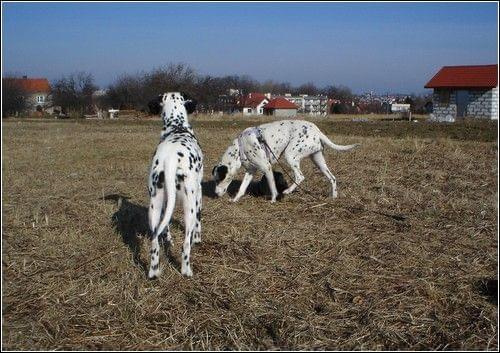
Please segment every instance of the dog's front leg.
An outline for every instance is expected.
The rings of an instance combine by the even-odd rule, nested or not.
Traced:
[[[237,194],[232,201],[235,202],[237,202],[245,193],[249,185],[253,178],[253,174],[249,172],[246,172],[243,180],[240,186],[239,190]]]

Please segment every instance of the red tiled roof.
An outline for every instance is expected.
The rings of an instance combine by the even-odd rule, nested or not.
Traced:
[[[297,106],[286,99],[282,97],[279,97],[272,99],[269,103],[264,106],[265,109],[298,109],[298,107]]]
[[[260,104],[261,104],[263,100],[267,99],[267,98],[264,94],[258,93],[250,93],[249,95],[243,98],[241,104],[239,104],[243,107],[248,107],[255,108]]]
[[[464,88],[468,87],[473,88],[492,88],[498,86],[498,65],[479,65],[475,66],[444,66],[425,86],[425,88],[431,88],[460,87]]]
[[[5,78],[18,86],[22,89],[28,93],[46,92],[50,92],[50,88],[49,81],[44,78]]]

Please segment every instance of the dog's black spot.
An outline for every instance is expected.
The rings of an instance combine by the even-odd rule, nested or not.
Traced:
[[[184,154],[181,152],[177,152],[178,156],[183,157],[184,157]]]
[[[164,180],[164,173],[165,172],[161,171],[158,176],[157,187],[158,188],[163,188]]]

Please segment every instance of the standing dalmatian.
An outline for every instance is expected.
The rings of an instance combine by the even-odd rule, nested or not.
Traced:
[[[150,203],[148,215],[150,229],[152,233],[151,262],[148,277],[155,278],[159,276],[159,254],[160,250],[158,237],[165,231],[167,241],[171,243],[171,236],[169,230],[169,224],[175,207],[176,197],[181,199],[184,211],[185,237],[182,252],[181,274],[191,278],[190,254],[191,244],[201,242],[201,215],[202,197],[203,157],[201,149],[191,127],[188,122],[188,114],[193,112],[196,104],[192,100],[187,100],[178,92],[161,94],[156,103],[159,111],[161,107],[161,114],[164,124],[161,135],[161,139],[153,156],[150,170],[148,188],[150,196]]]

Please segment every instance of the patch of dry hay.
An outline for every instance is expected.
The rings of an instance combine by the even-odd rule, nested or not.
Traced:
[[[301,164],[306,178],[302,187],[314,193],[314,198],[302,190],[273,205],[261,197],[245,196],[238,204],[210,197],[211,184],[206,182],[203,213],[203,243],[192,250],[194,279],[181,278],[178,262],[182,240],[181,212],[175,212],[173,227],[174,248],[170,253],[170,261],[161,256],[162,276],[158,281],[147,281],[145,272],[148,262],[146,178],[149,160],[159,138],[160,122],[91,121],[39,122],[3,121],[3,347],[7,349],[383,349],[497,349],[497,302],[478,289],[478,282],[497,277],[497,161],[496,124],[485,122],[448,125],[420,123],[357,123],[314,120],[337,143],[361,142],[363,147],[347,153],[325,152],[327,162],[338,179],[339,199],[329,200],[329,184],[307,159]],[[230,141],[243,128],[259,121],[214,120],[200,116],[193,122],[205,154],[205,179]]]

